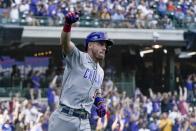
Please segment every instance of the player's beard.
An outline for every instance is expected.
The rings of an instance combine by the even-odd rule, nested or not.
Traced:
[[[96,61],[101,62],[105,57],[105,52],[103,51],[104,52],[99,51],[95,51],[94,49],[93,53],[94,57],[96,60]]]
[[[105,52],[99,52],[98,54],[100,59],[103,60],[105,57]]]
[[[105,57],[105,52],[106,54],[105,50],[99,50],[98,49],[97,54],[99,58],[99,60],[103,60]]]

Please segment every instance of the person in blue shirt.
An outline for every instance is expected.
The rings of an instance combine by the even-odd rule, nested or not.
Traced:
[[[41,80],[40,73],[39,71],[35,71],[32,76],[31,80],[32,82],[32,87],[33,87],[31,91],[31,97],[33,100],[36,99],[41,98],[41,92],[40,87],[41,83],[40,85]]]
[[[185,85],[187,89],[188,101],[192,101],[193,97],[193,75],[191,74],[189,75],[188,75]]]
[[[56,93],[55,90],[56,84],[57,76],[55,76],[49,85],[47,92],[48,105],[49,105],[50,112],[53,112],[54,111],[56,107],[55,98]]]

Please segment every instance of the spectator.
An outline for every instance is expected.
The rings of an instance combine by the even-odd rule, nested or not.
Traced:
[[[11,6],[12,0],[1,0],[0,3],[0,8],[9,8]]]
[[[148,129],[147,124],[147,122],[143,121],[141,124],[141,126],[139,130],[140,131],[150,131],[150,129]]]
[[[194,92],[194,96],[196,96],[196,91],[195,93],[196,87],[196,74],[193,74],[193,87],[194,91],[192,92]]]
[[[56,92],[55,93],[56,84],[57,76],[55,76],[49,85],[49,87],[47,91],[47,95],[48,103],[51,113],[52,112],[56,109],[56,100],[55,102]]]
[[[19,13],[22,18],[24,14],[26,16],[29,12],[29,8],[30,10],[29,4],[27,0],[22,0],[22,2],[20,2],[22,3],[18,2],[19,3],[21,4],[18,4],[19,6]],[[17,1],[16,3],[17,4]]]
[[[103,23],[103,27],[108,28],[106,27],[110,27],[111,14],[109,12],[106,6],[101,12],[100,15],[100,19],[104,21]]]
[[[169,16],[173,16],[176,8],[174,4],[173,5],[173,1],[170,0],[168,3],[167,8],[168,14]]]
[[[124,123],[123,116],[124,118],[122,110],[120,107],[121,106],[118,106],[116,111],[114,115],[114,119],[111,129],[112,127],[112,131],[117,131],[115,130],[119,131],[123,131],[124,125]]]
[[[177,131],[181,130],[181,126],[180,119],[178,117],[176,120],[175,118],[174,124],[172,130],[173,131]]]
[[[186,82],[187,94],[188,99],[190,102],[193,98],[193,74],[189,74],[191,75],[188,75]]]
[[[32,100],[36,99],[40,99],[41,97],[41,91],[40,86],[41,82],[40,84],[41,80],[40,73],[39,71],[34,71],[33,75],[32,76],[32,87],[33,87],[31,91],[31,96]]]
[[[107,115],[105,115],[104,118],[98,118],[97,122],[96,131],[104,131],[106,129],[107,123],[108,122]]]
[[[139,28],[145,28],[145,16],[140,9],[137,11],[136,18],[136,27]]]
[[[39,118],[38,116],[38,122],[29,130],[32,131],[43,131],[42,126],[42,124],[44,120],[44,116],[40,114]]]
[[[173,124],[171,119],[169,117],[168,119],[168,114],[165,112],[164,112],[161,117],[160,121],[159,122],[159,126],[160,130],[165,131],[172,131],[172,128]]]
[[[165,16],[167,12],[167,6],[165,1],[163,0],[159,0],[157,8],[158,12],[158,13],[161,18]]]
[[[179,108],[178,106],[180,112],[182,116],[184,116],[188,114],[188,109],[189,107],[187,101],[186,103],[187,97],[187,90],[188,89],[184,88],[184,92],[183,94],[182,89],[183,88],[179,87],[179,105],[178,103]]]
[[[120,6],[116,6],[116,9],[114,9],[114,12],[111,16],[111,20],[113,20],[113,24],[115,24],[113,27],[123,26],[123,20],[125,19],[123,13],[123,8]]]
[[[12,127],[9,122],[9,119],[7,120],[6,121],[2,126],[2,131],[12,131],[13,130]]]
[[[19,18],[19,14],[18,5],[14,3],[13,3],[11,7],[10,16],[11,20],[13,23],[18,22]]]
[[[172,108],[174,109],[170,112],[169,113],[169,117],[172,121],[174,123],[177,121],[175,120],[180,120],[182,118],[180,112],[178,111],[178,107],[176,105]]]
[[[14,65],[12,66],[11,79],[12,87],[15,86],[19,86],[21,81],[21,76],[20,69],[16,66],[18,65]]]
[[[157,122],[152,116],[149,120],[149,127],[150,131],[158,131],[159,129],[158,124],[157,126]]]
[[[169,98],[167,93],[164,93],[163,96],[163,98],[161,102],[161,112],[167,112],[168,113],[170,108],[169,107]]]

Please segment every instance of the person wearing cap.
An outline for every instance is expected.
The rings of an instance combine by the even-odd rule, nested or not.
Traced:
[[[60,43],[61,43],[65,66],[62,83],[62,89],[59,102],[59,106],[51,115],[49,121],[49,131],[90,131],[91,129],[89,122],[89,118],[91,111],[92,106],[95,106],[98,117],[104,117],[106,112],[105,99],[101,97],[101,87],[104,76],[104,72],[102,68],[99,63],[104,60],[106,52],[108,51],[109,47],[113,45],[113,43],[107,36],[106,32],[93,32],[88,35],[85,40],[84,44],[85,52],[80,51],[71,40],[71,25],[79,20],[79,14],[76,12],[69,12],[65,17],[65,23],[61,35]]]

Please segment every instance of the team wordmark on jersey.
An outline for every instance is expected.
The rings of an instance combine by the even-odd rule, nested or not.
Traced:
[[[93,85],[97,86],[101,86],[102,80],[103,79],[101,75],[97,73],[97,70],[89,69],[87,68],[83,76],[84,78],[90,80]]]

